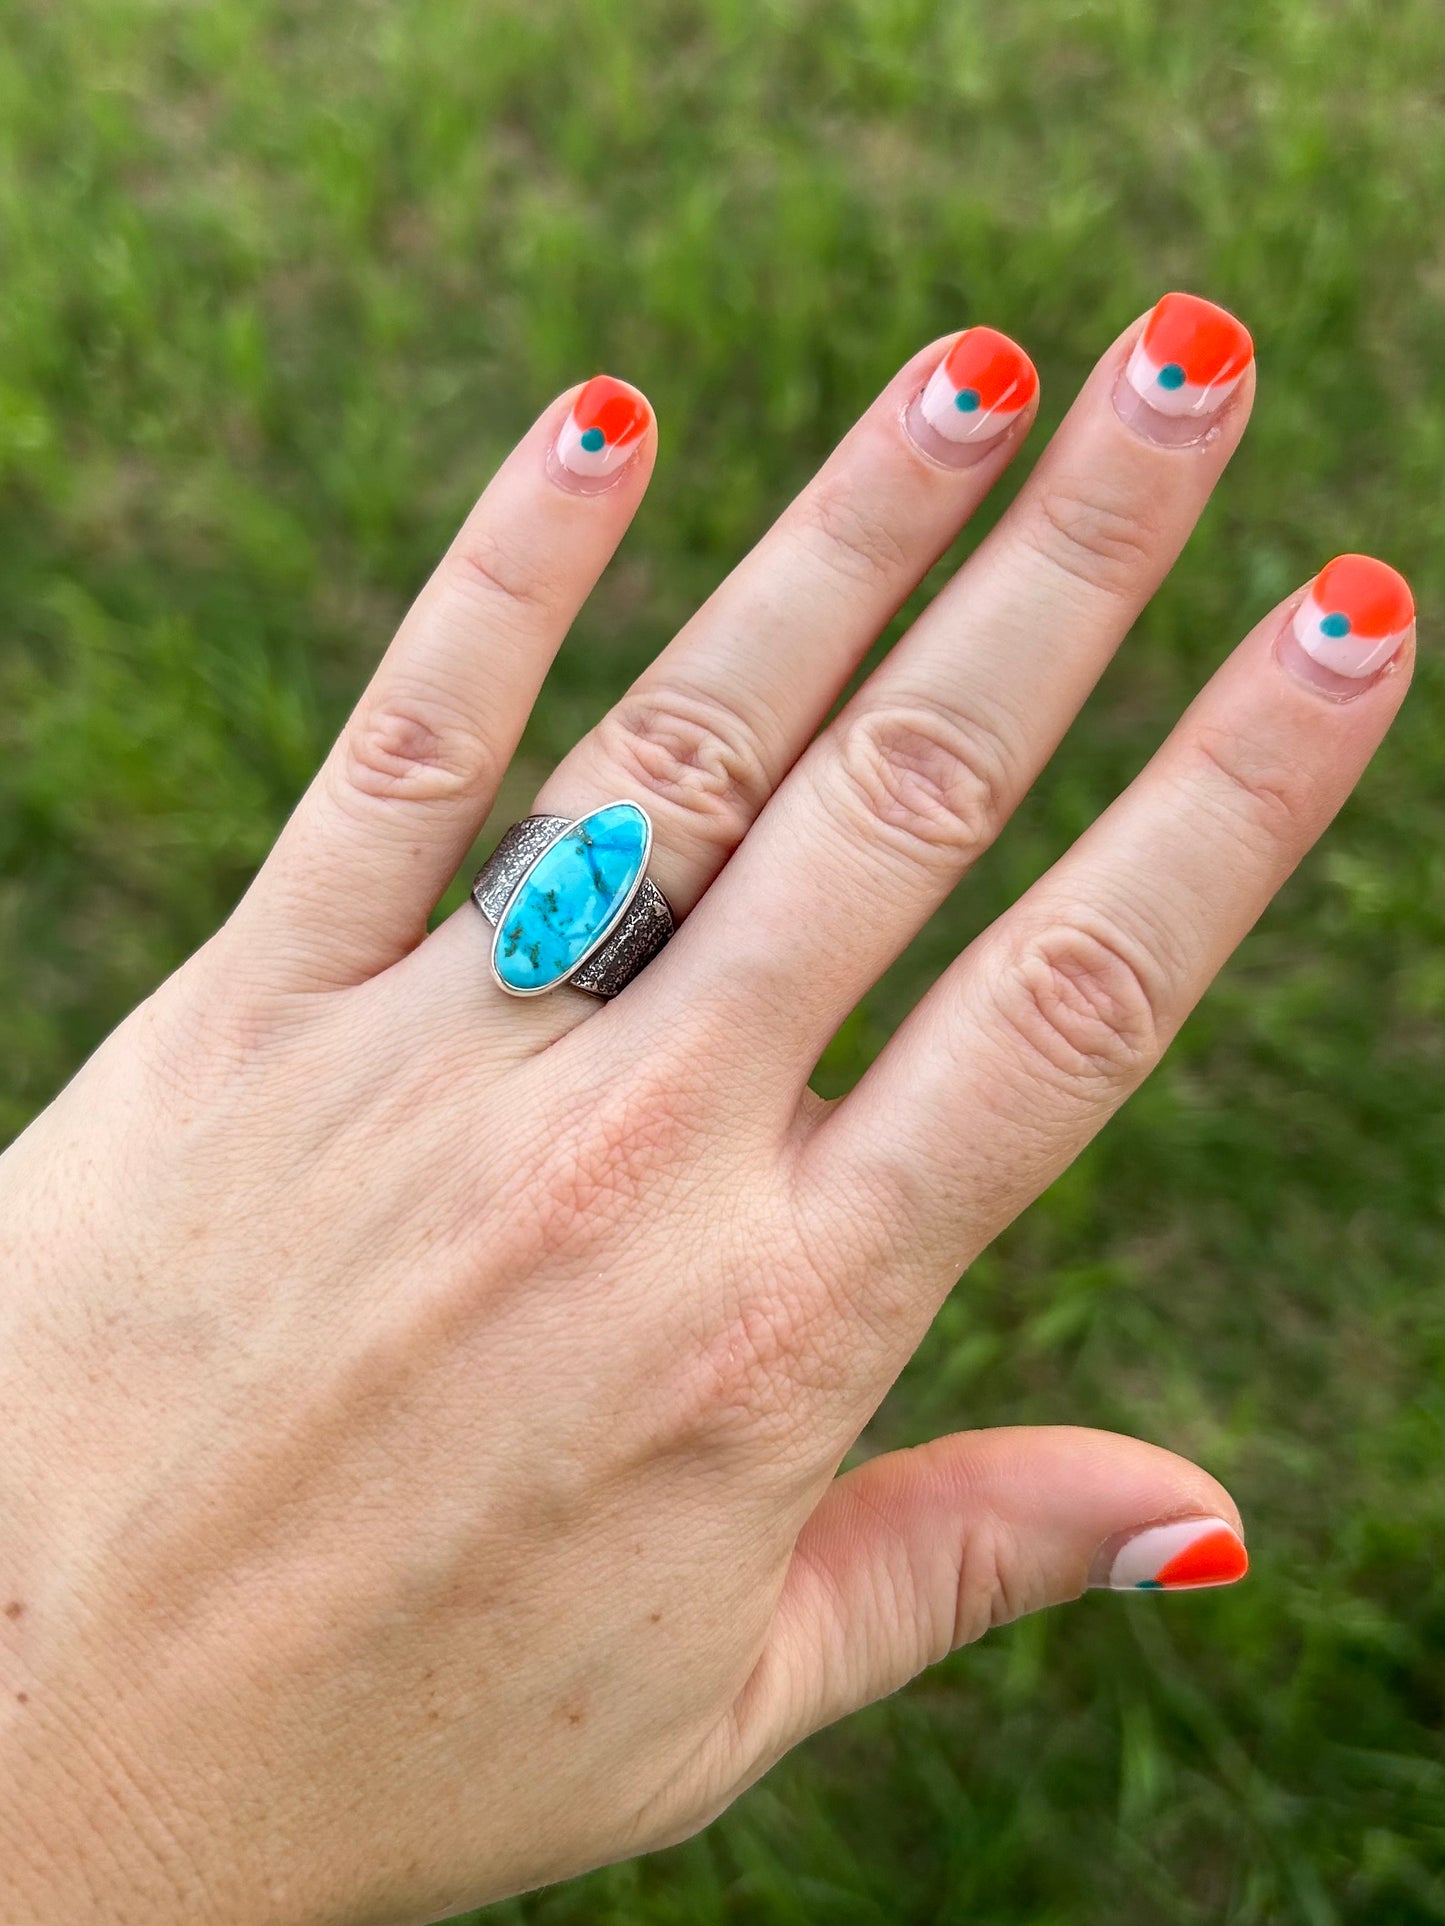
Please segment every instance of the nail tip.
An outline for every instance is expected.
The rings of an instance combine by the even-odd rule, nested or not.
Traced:
[[[1372,578],[1379,583],[1381,590],[1393,594],[1413,618],[1415,611],[1413,592],[1405,575],[1391,564],[1377,556],[1362,552],[1346,551],[1331,558],[1314,578],[1316,585],[1327,576],[1333,576],[1347,570],[1362,577]]]
[[[1187,315],[1197,323],[1208,322],[1233,335],[1248,350],[1249,358],[1253,357],[1254,343],[1252,334],[1246,323],[1231,309],[1218,302],[1189,290],[1173,289],[1162,295],[1149,316],[1151,320],[1169,303],[1181,315]]]

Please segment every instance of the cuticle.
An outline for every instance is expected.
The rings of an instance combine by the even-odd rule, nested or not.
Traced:
[[[906,397],[897,413],[897,422],[905,442],[912,451],[930,466],[941,471],[950,472],[949,466],[927,450],[914,434],[908,419],[915,408],[920,406],[922,397],[937,368],[943,364],[941,359],[925,375],[921,383]]]
[[[976,444],[978,451],[974,461],[963,465],[947,462],[935,455],[915,436],[909,424],[909,414],[919,405],[936,366],[903,405],[897,417],[906,444],[922,460],[937,471],[955,476],[973,467],[980,466],[994,454],[1027,433],[1037,415],[1037,406],[1026,407],[1004,431],[992,439]]]
[[[1309,595],[1311,584],[1306,584],[1292,595],[1282,607],[1279,621],[1270,640],[1270,654],[1280,670],[1294,686],[1301,688],[1336,708],[1348,706],[1402,672],[1410,649],[1416,638],[1417,624],[1413,622],[1396,651],[1389,660],[1367,677],[1355,679],[1338,677],[1341,687],[1328,687],[1300,673],[1291,664],[1285,652],[1285,644],[1292,642],[1310,660],[1293,633],[1293,617]]]

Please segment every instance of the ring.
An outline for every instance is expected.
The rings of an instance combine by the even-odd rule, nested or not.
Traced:
[[[603,999],[614,996],[660,951],[674,933],[675,920],[662,892],[646,873],[652,842],[652,823],[646,811],[628,799],[606,805],[578,819],[547,815],[530,816],[511,825],[475,878],[471,898],[493,929],[491,969],[499,988],[513,996],[536,996],[567,982]]]

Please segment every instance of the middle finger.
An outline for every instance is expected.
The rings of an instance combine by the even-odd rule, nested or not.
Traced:
[[[656,966],[655,992],[695,1002],[704,979],[712,1018],[727,1028],[732,1061],[750,1074],[801,1084],[839,1023],[989,844],[1043,766],[1128,629],[1176,558],[1245,427],[1253,386],[1252,344],[1238,320],[1196,296],[1169,294],[1104,356],[1009,512],[797,765],[729,866]]]

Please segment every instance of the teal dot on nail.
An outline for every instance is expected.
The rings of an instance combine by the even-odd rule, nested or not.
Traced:
[[[1184,370],[1180,364],[1171,362],[1160,368],[1157,378],[1159,385],[1168,390],[1173,391],[1183,386],[1186,378]]]
[[[1135,1589],[1163,1589],[1158,1580],[1154,1579],[1145,1579],[1136,1582]]]
[[[1336,611],[1324,616],[1320,623],[1321,633],[1330,638],[1342,638],[1350,633],[1351,625],[1349,618],[1342,612]]]
[[[977,391],[971,388],[965,388],[957,392],[955,399],[955,405],[961,412],[968,413],[974,412],[979,408],[981,399]]]
[[[581,445],[584,450],[593,453],[600,451],[605,446],[605,437],[603,431],[595,426],[584,431],[581,437]]]

